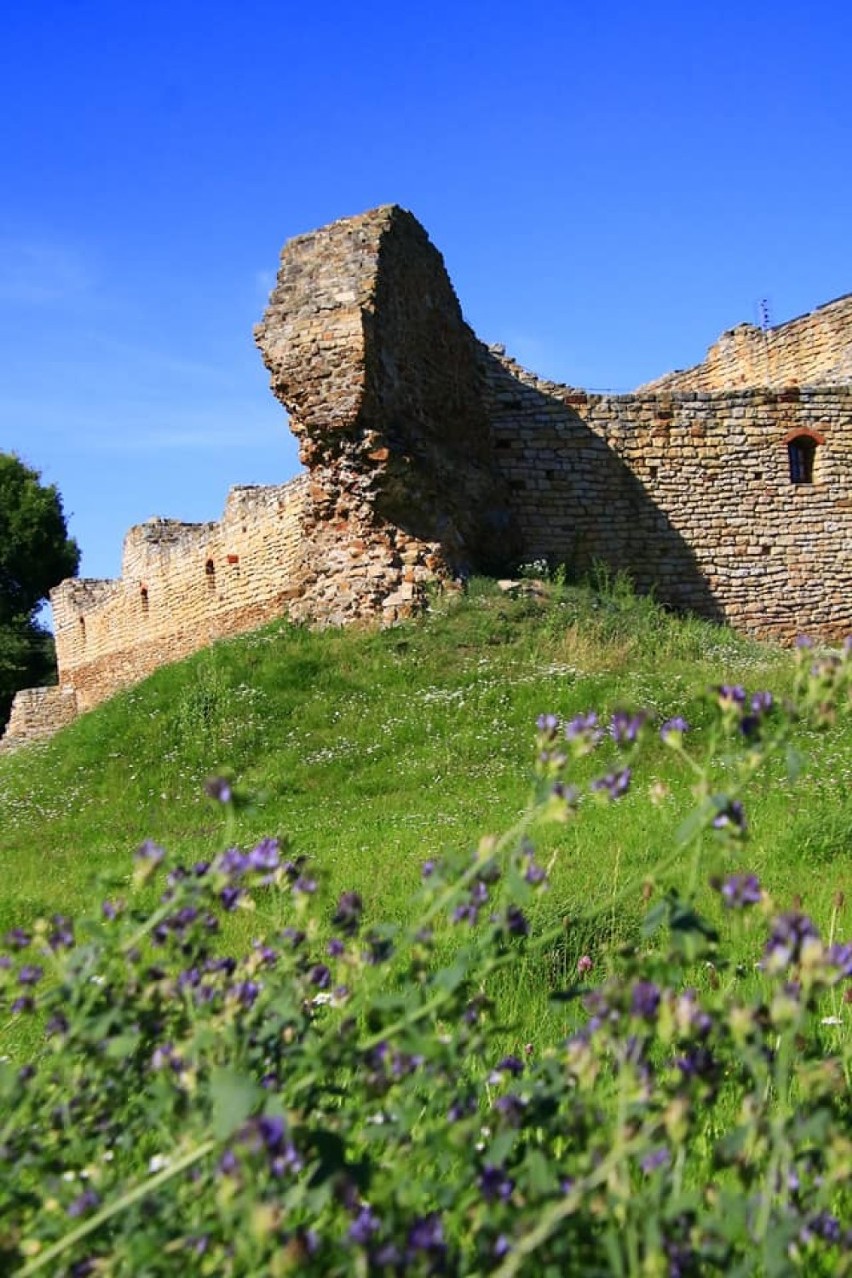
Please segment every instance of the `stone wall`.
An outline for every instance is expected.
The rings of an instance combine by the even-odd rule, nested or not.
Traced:
[[[55,686],[21,690],[15,697],[10,718],[0,745],[0,749],[11,749],[47,738],[72,722],[77,717],[78,709],[74,688],[69,686],[59,687]]]
[[[507,358],[501,348],[482,349],[482,365],[497,454],[508,480],[527,558],[563,562],[580,573],[599,561],[630,574],[640,590],[653,590],[658,599],[762,637],[788,642],[803,632],[835,639],[852,632],[852,387],[667,394],[592,395],[538,379]],[[814,441],[813,483],[792,483],[788,443],[803,436]]]
[[[60,681],[74,688],[80,711],[87,710],[121,687],[134,683],[162,664],[181,658],[220,637],[244,631],[282,614],[301,589],[301,521],[307,486],[304,476],[279,487],[239,487],[230,492],[222,521],[196,525],[156,518],[131,529],[125,538],[121,579],[115,581],[67,580],[51,593]]]
[[[852,294],[766,333],[745,324],[723,336],[698,368],[668,376],[627,396],[601,396],[538,379],[496,347],[482,346],[465,322],[441,256],[410,212],[388,206],[331,225],[285,244],[275,290],[255,335],[277,396],[287,409],[307,474],[278,488],[234,488],[220,522],[192,525],[158,518],[129,531],[119,581],[66,581],[52,593],[61,689],[19,693],[6,742],[24,740],[221,636],[245,631],[278,614],[329,625],[371,618],[391,622],[424,606],[427,585],[543,558],[581,573],[599,560],[667,603],[785,642],[802,632],[833,638],[852,632]]]
[[[751,324],[742,324],[728,331],[709,349],[705,362],[690,369],[669,374],[642,387],[639,391],[708,391],[762,386],[779,389],[789,385],[806,386],[848,384],[852,379],[852,294],[847,294],[807,314],[765,331]]]

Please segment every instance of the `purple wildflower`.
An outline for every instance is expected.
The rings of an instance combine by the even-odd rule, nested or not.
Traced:
[[[515,1183],[506,1173],[504,1169],[494,1164],[485,1164],[479,1178],[479,1187],[485,1202],[508,1201],[514,1191]]]
[[[231,783],[227,778],[221,777],[213,777],[207,781],[204,788],[207,796],[223,804],[228,804],[232,801],[233,795]]]
[[[593,711],[573,717],[565,726],[565,738],[570,743],[575,754],[581,755],[589,752],[595,748],[602,738],[603,733],[598,724],[597,716]]]
[[[360,894],[354,891],[346,891],[340,894],[332,920],[332,924],[348,935],[354,934],[359,929],[363,908],[363,902]]]
[[[277,839],[269,838],[263,840],[247,854],[247,865],[250,870],[270,872],[275,870],[279,867],[280,859],[280,846]]]
[[[20,927],[15,927],[6,933],[3,939],[5,944],[11,949],[18,950],[26,948],[31,942],[31,938],[29,934]]]
[[[629,745],[635,743],[646,720],[647,716],[644,712],[633,714],[624,710],[618,710],[613,713],[610,725],[610,734],[617,745]]]
[[[229,848],[218,857],[217,868],[230,877],[240,877],[249,867],[249,856],[237,848]]]
[[[71,949],[74,945],[73,923],[63,915],[56,914],[51,917],[52,930],[48,935],[48,945],[55,952],[61,949]]]
[[[529,934],[529,924],[522,910],[516,905],[512,903],[507,906],[505,917],[505,925],[508,933],[513,936],[525,936]]]
[[[526,851],[526,867],[524,871],[524,878],[526,882],[532,885],[538,885],[545,881],[547,876],[544,868],[536,863],[532,850]]]
[[[716,691],[720,708],[727,710],[744,706],[746,698],[745,689],[740,685],[732,685],[724,684],[716,687]]]
[[[614,801],[624,796],[629,789],[632,775],[632,770],[628,767],[612,772],[591,782],[590,789],[594,792],[606,795],[609,799]]]
[[[233,987],[233,991],[241,1005],[248,1008],[252,1006],[256,1000],[261,990],[261,985],[254,981],[250,980],[237,984]]]
[[[842,977],[852,977],[852,943],[835,942],[830,945],[826,952],[826,959],[829,964],[837,969]]]
[[[796,962],[800,958],[802,946],[805,941],[820,936],[811,919],[795,910],[775,917],[772,921],[770,936],[765,947],[761,966],[770,971],[779,971]]]
[[[368,1205],[364,1205],[360,1209],[355,1219],[349,1227],[348,1232],[349,1239],[357,1245],[364,1246],[368,1244],[373,1236],[380,1229],[380,1221]]]
[[[731,908],[739,909],[760,903],[761,897],[761,889],[757,877],[753,874],[733,874],[721,883],[719,890],[725,905]]]
[[[489,1079],[490,1082],[499,1081],[501,1075],[506,1074],[516,1077],[523,1073],[524,1069],[524,1064],[516,1055],[510,1054],[501,1059]]]
[[[327,988],[331,982],[331,974],[329,968],[324,964],[316,964],[310,969],[309,976],[311,983],[321,989]]]
[[[68,1206],[67,1213],[70,1217],[75,1218],[83,1215],[92,1210],[99,1205],[100,1199],[97,1193],[92,1188],[88,1188]]]
[[[663,1146],[648,1152],[640,1158],[640,1164],[642,1171],[648,1174],[657,1169],[667,1165],[670,1161],[670,1155],[669,1150]]]
[[[140,862],[145,862],[155,865],[159,864],[164,858],[165,854],[164,849],[151,840],[147,840],[140,845],[135,854],[135,859]]]
[[[684,734],[690,730],[688,722],[681,716],[674,716],[663,723],[660,729],[660,735],[663,742],[672,745],[678,745],[681,741]]]
[[[21,967],[18,974],[18,978],[19,984],[26,986],[32,986],[37,984],[41,979],[44,973],[43,968],[38,965],[27,964]]]
[[[747,822],[743,806],[739,800],[732,800],[724,796],[717,796],[715,800],[717,807],[717,811],[712,821],[713,827],[717,829],[726,829],[731,833],[737,835],[743,834],[746,830]]]
[[[640,980],[634,984],[631,994],[631,1011],[633,1015],[645,1020],[651,1020],[655,1017],[660,1001],[660,991],[656,983]]]
[[[410,1256],[423,1253],[437,1260],[442,1259],[446,1251],[442,1221],[440,1216],[436,1211],[425,1216],[416,1218],[408,1232],[407,1243],[407,1250]]]

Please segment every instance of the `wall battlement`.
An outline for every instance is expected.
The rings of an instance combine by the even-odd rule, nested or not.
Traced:
[[[306,472],[283,486],[233,488],[220,521],[200,524],[153,518],[126,534],[120,580],[64,582],[52,593],[60,687],[19,693],[3,744],[8,747],[49,733],[120,688],[222,636],[239,633],[276,616],[332,625],[370,618],[391,622],[423,607],[427,584],[543,558],[583,571],[598,561],[630,573],[639,589],[759,636],[790,642],[801,631],[834,639],[852,631],[852,294],[767,332],[745,324],[723,335],[700,366],[659,379],[629,395],[598,395],[540,379],[495,347],[482,344],[466,323],[439,253],[412,214],[387,205],[289,241],[282,253],[277,283],[255,335],[275,394],[286,408]]]

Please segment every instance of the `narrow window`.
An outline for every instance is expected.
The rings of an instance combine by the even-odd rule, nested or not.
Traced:
[[[143,614],[147,614],[149,609],[149,600],[148,589],[146,586],[142,586],[140,593],[141,609]]]
[[[207,559],[205,566],[205,572],[209,589],[215,589],[215,567],[213,559]]]
[[[84,616],[78,617],[79,623],[79,632],[82,645],[85,646],[86,640],[86,625]]]
[[[809,435],[798,435],[787,442],[790,474],[790,479],[793,484],[813,484],[814,464],[816,450],[816,440]]]

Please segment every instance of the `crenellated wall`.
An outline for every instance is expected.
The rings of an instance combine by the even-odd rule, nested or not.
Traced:
[[[136,682],[160,665],[181,658],[221,637],[250,629],[281,613],[301,589],[301,521],[307,486],[304,476],[279,487],[239,487],[229,493],[222,521],[194,525],[156,518],[131,529],[125,538],[121,578],[117,581],[67,580],[52,592],[57,659],[62,682],[74,687],[80,712],[90,708],[119,688]]]
[[[627,396],[595,395],[540,379],[510,359],[502,347],[485,347],[466,324],[442,259],[415,217],[395,205],[332,224],[285,244],[275,290],[255,335],[277,397],[285,405],[307,474],[277,488],[234,488],[221,521],[194,525],[156,518],[129,531],[118,581],[66,581],[52,593],[60,687],[19,693],[3,746],[37,738],[155,669],[215,640],[283,614],[321,624],[343,624],[367,617],[389,623],[424,606],[427,585],[462,578],[470,571],[510,569],[522,561],[545,559],[581,572],[601,561],[672,606],[687,608],[760,636],[788,642],[801,632],[833,639],[852,632],[852,294],[766,333],[746,324],[723,335],[698,367],[663,378]]]

